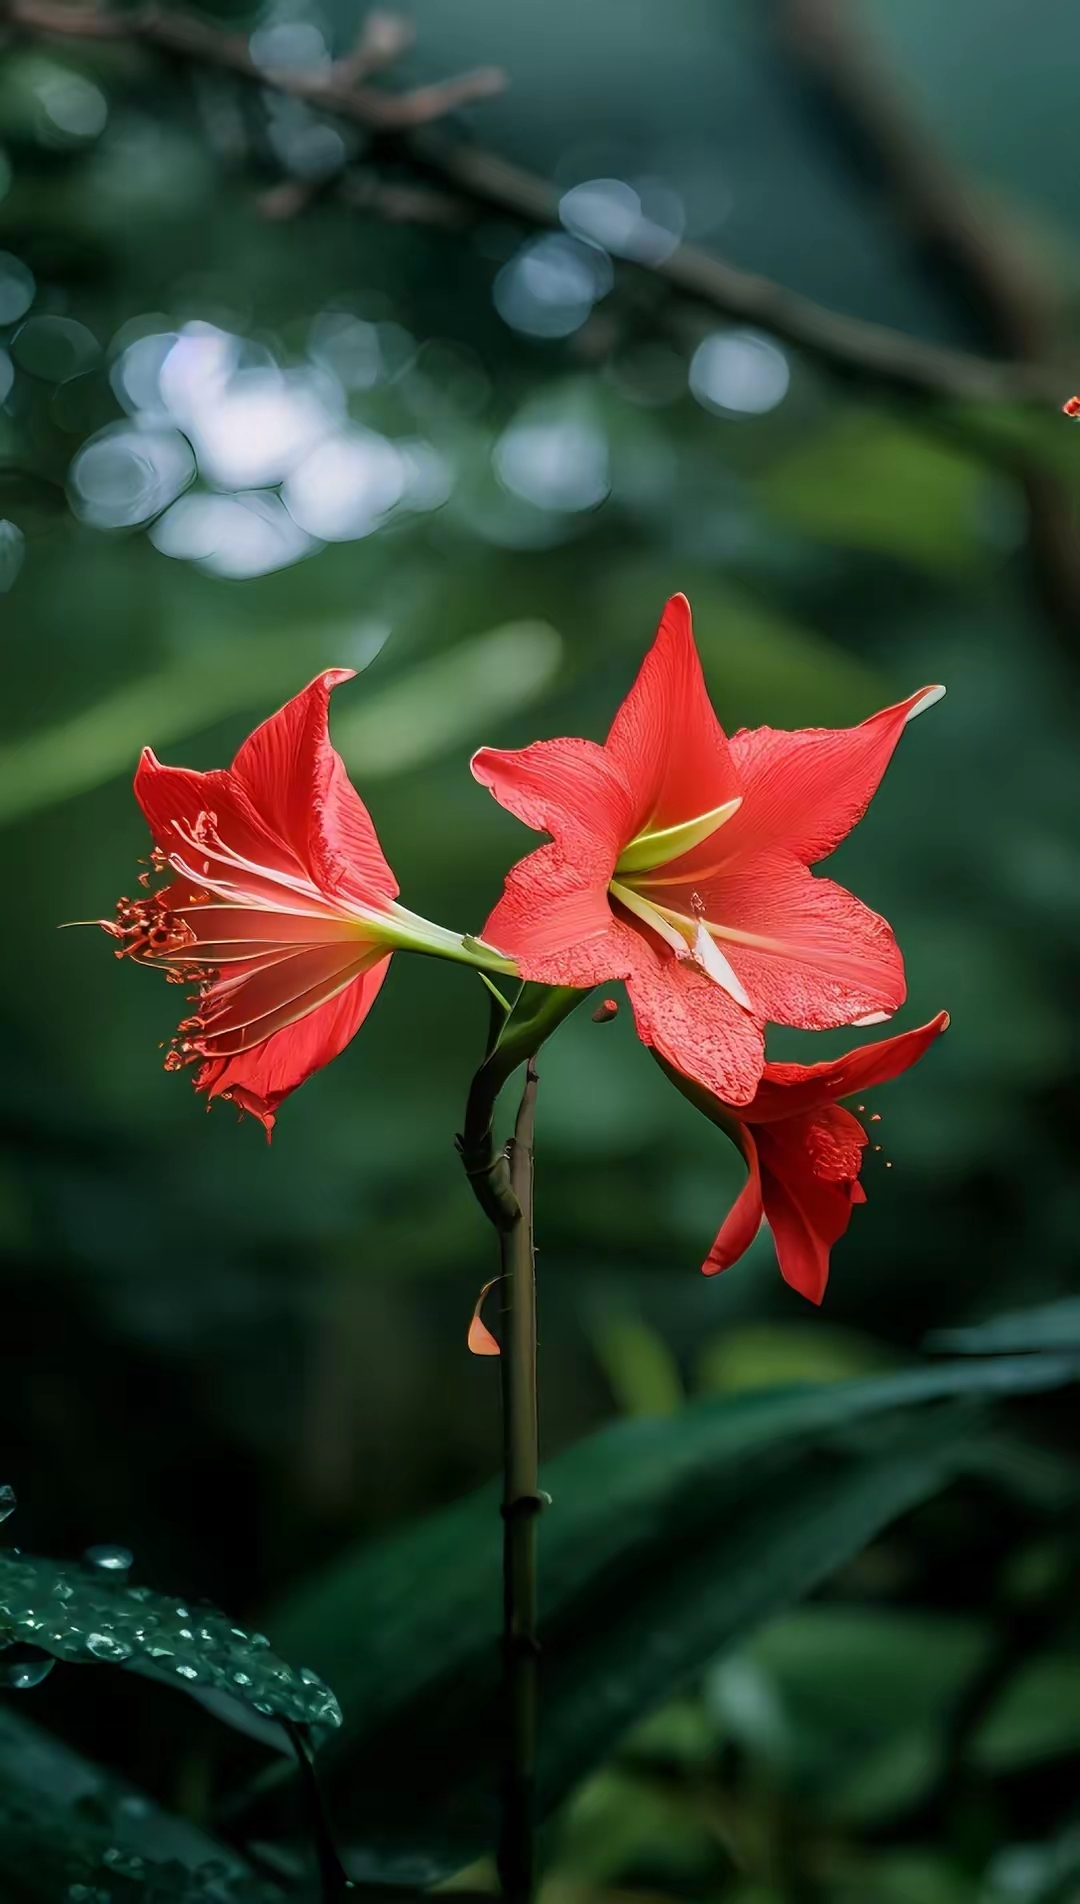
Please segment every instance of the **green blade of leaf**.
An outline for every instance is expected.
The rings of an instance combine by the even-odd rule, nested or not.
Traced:
[[[1080,1374],[1080,1357],[1059,1357],[919,1367],[876,1378],[704,1400],[670,1418],[620,1422],[549,1463],[542,1478],[554,1501],[540,1529],[540,1594],[544,1673],[541,1792],[548,1807],[640,1716],[764,1617],[806,1593],[893,1517],[945,1484],[978,1445],[966,1410],[926,1413],[923,1403],[971,1403],[1053,1388]],[[499,1530],[496,1493],[490,1489],[342,1564],[282,1609],[271,1627],[288,1649],[300,1645],[342,1688],[348,1722],[322,1757],[330,1793],[354,1850],[375,1858],[411,1847],[418,1854],[400,1874],[422,1881],[465,1861],[490,1835],[498,1670]]]
[[[285,1720],[320,1731],[341,1725],[340,1707],[327,1686],[309,1669],[295,1670],[274,1654],[265,1638],[233,1626],[226,1615],[206,1606],[190,1606],[141,1586],[129,1586],[87,1570],[13,1552],[0,1553],[0,1644],[28,1643],[55,1659],[72,1663],[122,1666],[147,1674],[195,1695],[214,1695],[218,1712],[223,1697],[267,1720]]]

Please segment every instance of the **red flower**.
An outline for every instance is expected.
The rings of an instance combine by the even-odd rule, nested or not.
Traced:
[[[906,996],[902,960],[888,924],[833,881],[813,877],[808,867],[834,849],[866,811],[906,722],[945,692],[932,687],[848,730],[742,730],[728,742],[708,700],[684,596],[667,604],[656,640],[602,747],[583,738],[540,742],[516,753],[483,748],[472,761],[473,773],[517,817],[554,838],[513,868],[484,932],[533,981],[584,987],[622,977],[628,986],[639,1035],[661,1055],[734,1105],[751,1100],[763,1069],[765,1020],[814,1029],[880,1020],[894,1012]]]
[[[165,1063],[169,1070],[199,1061],[194,1085],[210,1099],[220,1096],[259,1117],[270,1135],[280,1101],[343,1050],[365,1019],[381,986],[394,948],[402,945],[494,969],[514,969],[484,948],[420,919],[395,903],[398,889],[367,812],[328,736],[329,695],[353,670],[327,670],[244,741],[230,768],[204,773],[165,766],[146,748],[135,776],[135,791],[155,841],[154,867],[174,874],[171,884],[143,899],[119,901],[115,920],[99,922],[121,943],[117,956],[162,966],[171,981],[197,983],[196,1012],[182,1022]]]
[[[869,1140],[862,1123],[837,1100],[893,1079],[914,1064],[949,1024],[945,1011],[924,1026],[855,1050],[834,1061],[809,1066],[767,1063],[751,1104],[735,1112],[667,1065],[663,1067],[687,1097],[732,1136],[749,1165],[749,1179],[724,1223],[703,1267],[705,1274],[717,1273],[737,1261],[753,1241],[764,1218],[770,1226],[781,1273],[788,1284],[816,1304],[822,1301],[828,1277],[830,1248],[846,1231],[853,1206],[866,1200],[859,1178],[863,1151]]]

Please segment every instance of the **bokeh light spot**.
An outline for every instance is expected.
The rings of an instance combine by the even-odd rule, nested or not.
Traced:
[[[150,531],[150,539],[161,554],[194,562],[207,572],[231,579],[249,579],[289,565],[319,547],[290,516],[278,497],[267,491],[228,496],[203,492],[186,495],[173,504]]]
[[[563,234],[548,234],[523,246],[501,269],[494,282],[493,295],[497,310],[507,324],[528,335],[551,338],[570,335],[584,323],[595,303],[612,288],[613,274],[610,260],[604,251]]]
[[[691,393],[702,406],[723,415],[762,415],[775,408],[785,397],[791,380],[787,358],[775,343],[753,331],[739,331],[717,331],[704,338],[695,351],[688,371]]]
[[[36,291],[34,275],[25,264],[11,253],[0,251],[0,325],[6,325],[16,322],[31,307]]]
[[[498,480],[511,492],[543,509],[571,513],[595,508],[606,499],[610,488],[607,441],[600,427],[581,417],[523,419],[512,424],[498,441],[492,454]]]
[[[145,430],[121,424],[91,439],[74,458],[69,475],[69,494],[74,513],[84,522],[102,529],[132,528],[149,521],[172,503],[195,478],[195,459],[189,443],[178,432]]]

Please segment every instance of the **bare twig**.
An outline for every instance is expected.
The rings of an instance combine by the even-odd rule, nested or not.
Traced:
[[[251,57],[247,39],[173,10],[117,14],[82,0],[5,0],[0,16],[25,35],[141,44],[180,59],[225,71],[366,128],[417,174],[443,193],[442,201],[388,187],[384,193],[359,191],[364,208],[387,216],[450,224],[449,199],[457,200],[460,221],[487,210],[531,225],[558,226],[560,193],[554,183],[471,144],[415,140],[411,135],[438,122],[457,107],[492,95],[506,84],[502,72],[488,67],[396,95],[368,85],[365,80],[391,63],[405,47],[407,29],[397,16],[371,15],[355,50],[324,70],[262,70]],[[660,280],[668,289],[735,320],[760,326],[830,368],[926,398],[965,403],[1061,403],[1062,377],[1049,362],[997,362],[841,314],[692,245],[680,245],[664,260],[634,266]],[[306,187],[269,199],[268,216],[290,216],[304,206]]]

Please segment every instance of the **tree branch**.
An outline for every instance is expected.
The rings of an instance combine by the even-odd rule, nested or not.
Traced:
[[[552,181],[471,144],[413,137],[460,106],[492,95],[506,84],[502,72],[488,67],[395,95],[365,83],[372,73],[392,63],[407,42],[407,28],[393,15],[370,15],[356,49],[324,70],[264,70],[252,59],[247,39],[172,9],[119,14],[81,0],[5,0],[0,13],[10,27],[27,36],[138,44],[190,63],[215,68],[363,127],[396,159],[440,189],[443,197],[386,195],[371,187],[353,194],[367,210],[430,222],[455,223],[454,201],[462,219],[489,210],[534,226],[559,226],[559,190]],[[1000,362],[936,344],[832,310],[696,246],[682,244],[662,261],[632,266],[660,281],[670,292],[707,306],[724,317],[759,326],[833,370],[926,398],[966,403],[1059,405],[1064,381],[1052,364]],[[306,203],[304,190],[269,199],[270,215],[289,216]]]
[[[990,345],[1018,359],[1010,374],[1022,378],[1024,362],[1041,381],[1060,344],[1057,294],[1009,226],[957,173],[916,115],[871,41],[862,31],[849,0],[780,0],[778,18],[781,42],[828,102],[843,137],[855,145],[860,166],[874,170],[923,252],[940,273],[969,317],[974,315]],[[1080,650],[1080,546],[1075,505],[1065,485],[1033,461],[1020,458],[1017,471],[1027,504],[1032,577],[1044,612],[1073,662]]]

